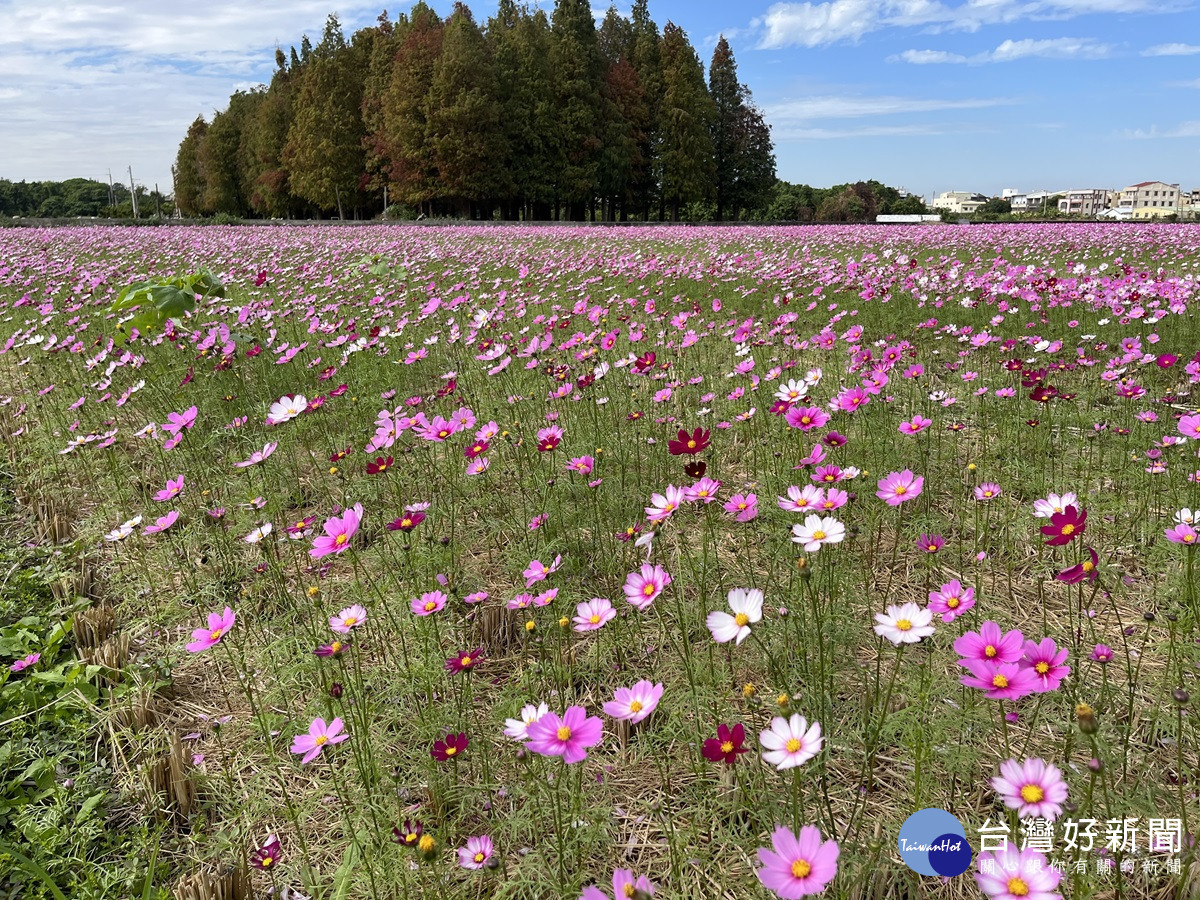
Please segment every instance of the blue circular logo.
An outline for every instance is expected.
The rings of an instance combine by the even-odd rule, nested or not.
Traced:
[[[929,808],[916,811],[906,819],[899,832],[898,848],[902,861],[910,868],[923,875],[952,877],[963,873],[970,867],[973,857],[973,852],[966,838],[965,829],[956,817],[942,809]]]

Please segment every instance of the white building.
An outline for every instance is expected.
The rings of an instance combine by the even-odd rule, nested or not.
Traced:
[[[976,192],[948,191],[935,196],[930,204],[931,208],[945,210],[954,214],[972,214],[988,201],[988,196]]]
[[[1011,208],[1014,213],[1035,212],[1045,212],[1050,198],[1066,192],[1060,191],[1052,191],[1040,190],[1015,194],[1009,198]]]
[[[1112,200],[1116,192],[1098,188],[1091,189],[1077,189],[1065,191],[1059,200],[1057,206],[1059,212],[1063,213],[1088,216],[1097,216],[1102,212],[1112,206]]]
[[[1156,215],[1167,215],[1176,211],[1180,204],[1181,195],[1178,184],[1171,184],[1155,181],[1149,181],[1131,185],[1120,192],[1117,206],[1131,210],[1154,211]],[[1137,217],[1147,217],[1145,214]]]

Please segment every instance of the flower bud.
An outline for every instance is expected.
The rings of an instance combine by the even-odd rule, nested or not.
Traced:
[[[338,699],[343,696],[344,690],[343,685],[336,682],[331,685],[329,691],[331,698]]]
[[[1177,688],[1172,693],[1172,697],[1177,704],[1182,707],[1188,704],[1190,699],[1189,693],[1185,690],[1181,688]]]
[[[1098,730],[1098,723],[1096,719],[1094,708],[1088,704],[1080,702],[1075,708],[1075,715],[1076,721],[1081,731],[1085,734],[1095,734]]]

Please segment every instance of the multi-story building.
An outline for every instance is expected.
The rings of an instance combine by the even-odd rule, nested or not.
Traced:
[[[1135,184],[1123,189],[1119,195],[1117,206],[1133,210],[1133,218],[1150,218],[1169,215],[1177,211],[1181,196],[1178,184],[1171,184],[1155,181]]]
[[[1094,188],[1070,190],[1064,192],[1058,202],[1057,207],[1059,212],[1063,213],[1088,216],[1096,216],[1111,206],[1115,192],[1105,189]]]
[[[1016,193],[1009,197],[1010,207],[1014,213],[1037,212],[1042,212],[1046,211],[1050,198],[1064,192],[1060,191],[1056,192],[1041,190],[1032,192]]]
[[[929,205],[935,209],[946,210],[955,214],[973,214],[990,199],[983,194],[973,192],[955,191],[947,191],[936,196]]]

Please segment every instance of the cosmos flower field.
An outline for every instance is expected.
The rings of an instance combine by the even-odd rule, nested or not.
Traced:
[[[55,611],[62,621],[108,609],[125,650],[86,670],[100,685],[94,741],[118,751],[113,799],[132,819],[162,821],[161,890],[205,872],[284,897],[606,898],[1176,897],[1198,889],[1200,608],[1194,566],[1200,515],[1200,229],[1067,224],[920,228],[626,228],[246,227],[0,230],[0,420],[12,490],[26,509],[51,510],[66,532],[11,531],[6,544],[47,544],[95,583]],[[975,857],[956,877],[923,876],[902,863],[896,837],[909,814],[933,806],[960,819]],[[135,334],[113,301],[131,283],[205,271],[224,287],[157,331]],[[4,643],[3,693],[69,672],[84,648],[30,628]],[[143,790],[144,771],[174,743],[193,803]],[[102,709],[148,693],[155,698],[152,727]]]

